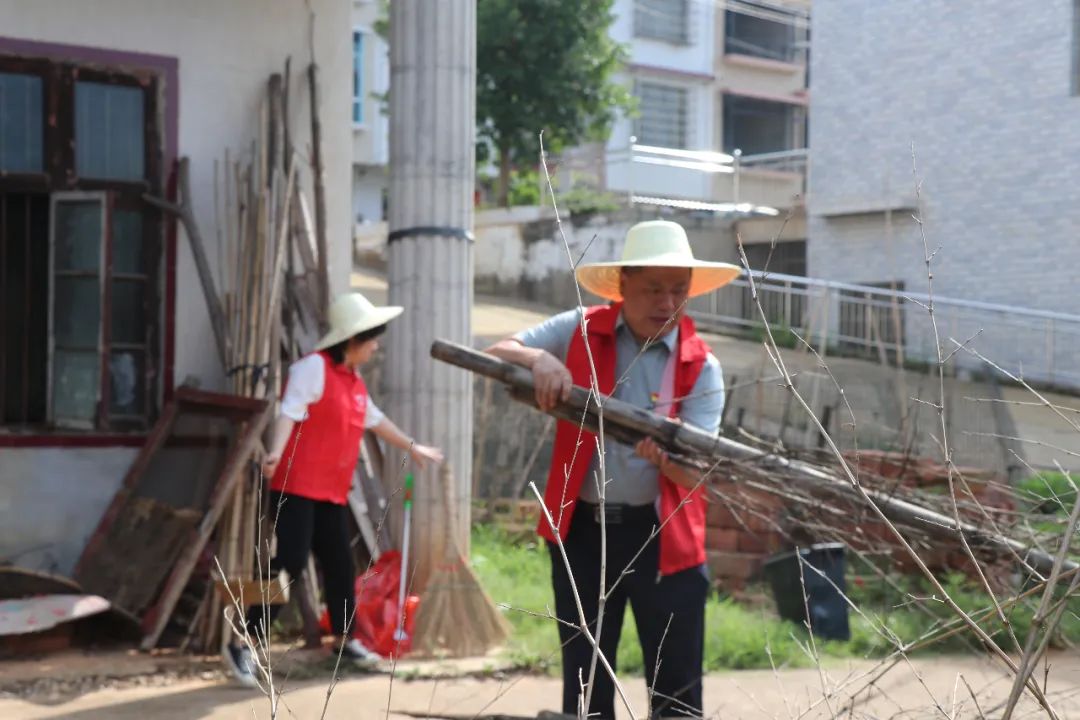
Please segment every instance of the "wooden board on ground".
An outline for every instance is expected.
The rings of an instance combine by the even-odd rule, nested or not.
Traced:
[[[269,415],[265,401],[180,388],[161,416],[87,544],[75,568],[74,578],[86,592],[105,597],[115,606],[141,619],[145,649],[154,646],[195,566],[256,443]]]

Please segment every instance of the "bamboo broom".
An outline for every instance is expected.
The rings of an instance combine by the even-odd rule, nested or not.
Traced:
[[[418,611],[413,642],[413,653],[422,657],[466,657],[483,655],[506,640],[510,633],[509,625],[482,586],[461,550],[458,542],[457,521],[452,489],[452,472],[448,462],[439,469],[444,505],[448,513],[443,562],[435,568],[421,599]]]

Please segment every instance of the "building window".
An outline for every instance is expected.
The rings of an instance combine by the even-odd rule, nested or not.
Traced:
[[[142,199],[143,193],[161,194],[159,134],[156,123],[156,77],[148,73],[121,74],[66,63],[0,59],[0,248],[0,427],[25,429],[72,428],[91,430],[141,429],[155,416],[159,371],[160,268],[163,244],[160,214]],[[29,66],[35,73],[17,72]]]
[[[798,39],[793,15],[789,21],[784,20],[788,14],[774,8],[759,6],[754,3],[741,0],[739,9],[728,9],[725,13],[725,54],[739,54],[791,63],[797,60]]]
[[[729,94],[723,96],[723,151],[730,153],[737,149],[746,155],[786,151],[805,147],[805,109],[801,106]]]
[[[75,84],[76,171],[80,177],[132,181],[141,181],[145,174],[144,164],[145,152],[143,131],[145,108],[142,88],[120,85],[80,81]]]
[[[689,92],[688,88],[649,81],[636,81],[635,86],[635,94],[638,100],[639,115],[635,122],[634,132],[638,144],[670,148],[689,148],[688,130],[689,122]]]
[[[359,125],[364,122],[363,103],[363,62],[364,34],[360,31],[353,31],[353,94],[352,117],[354,124]]]
[[[41,171],[43,159],[43,112],[42,79],[35,75],[0,72],[0,173],[33,173]]]
[[[634,36],[640,38],[654,39],[678,45],[689,45],[689,21],[688,14],[689,0],[634,0]]]

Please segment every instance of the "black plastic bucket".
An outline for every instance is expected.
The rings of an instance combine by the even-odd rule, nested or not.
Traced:
[[[771,586],[780,617],[804,625],[809,618],[810,628],[815,635],[825,639],[850,640],[848,605],[840,593],[845,592],[845,546],[841,543],[815,544],[799,551],[807,567],[803,567],[801,580],[799,562],[795,551],[774,555],[764,563],[763,574]],[[805,583],[805,599],[802,591]]]

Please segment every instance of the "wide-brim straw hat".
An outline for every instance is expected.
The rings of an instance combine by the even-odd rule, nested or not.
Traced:
[[[678,267],[692,269],[689,297],[698,296],[722,287],[737,278],[742,272],[738,266],[727,263],[699,260],[694,257],[684,228],[677,223],[663,220],[640,222],[628,229],[622,253],[622,259],[618,261],[583,264],[577,268],[576,274],[579,284],[590,292],[605,299],[617,301],[622,299],[620,288],[620,274],[622,269],[628,267]]]
[[[335,298],[328,311],[328,317],[330,328],[326,335],[316,344],[315,349],[322,350],[333,346],[365,331],[384,325],[401,314],[404,308],[400,306],[375,306],[360,293],[346,293]]]

